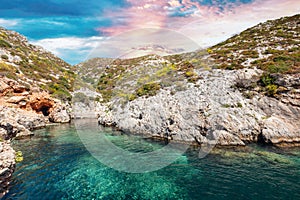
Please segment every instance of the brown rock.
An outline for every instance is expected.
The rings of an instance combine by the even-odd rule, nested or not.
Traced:
[[[42,113],[44,116],[48,116],[53,108],[55,104],[54,100],[50,97],[48,93],[44,92],[45,93],[38,93],[34,94],[30,97],[30,101],[28,103],[32,109],[38,113]]]

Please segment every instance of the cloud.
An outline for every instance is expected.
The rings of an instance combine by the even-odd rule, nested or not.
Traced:
[[[276,19],[285,16],[290,16],[296,14],[300,12],[300,2],[296,0],[287,0],[283,1],[279,0],[260,0],[247,4],[240,5],[232,9],[228,10],[224,10],[223,14],[207,15],[199,19],[198,20],[196,16],[189,19],[181,19],[175,20],[175,27],[179,20],[183,25],[178,31],[187,36],[194,39],[200,46],[210,46],[218,43],[240,32],[261,22],[265,22],[267,20]]]
[[[182,25],[181,21],[185,22],[185,19],[192,20],[196,20],[195,17],[199,18],[205,16],[205,17],[218,15],[222,13],[223,11],[236,6],[252,2],[252,0],[213,0],[215,1],[207,0],[199,0],[201,1],[193,0],[127,0],[128,6],[124,8],[119,8],[116,12],[116,10],[104,12],[104,15],[110,18],[112,22],[112,26],[108,27],[100,27],[98,30],[102,33],[110,35],[114,35],[128,30],[139,28],[149,28],[154,27],[167,28],[178,29]],[[173,27],[169,26],[170,21]]]
[[[72,64],[76,64],[77,63],[85,60],[90,52],[99,45],[99,43],[105,38],[101,37],[94,36],[92,37],[84,38],[72,37],[54,38],[50,38],[38,40],[30,40],[29,42],[35,45],[41,46],[56,55],[62,58],[68,62]]]
[[[3,27],[10,28],[15,26],[18,25],[19,21],[18,23],[18,20],[14,19],[6,19],[0,18],[0,26]]]
[[[130,6],[120,9],[116,12],[112,11],[108,11],[104,13],[105,16],[109,16],[112,21],[112,27],[100,27],[98,30],[102,33],[110,35],[115,35],[122,32],[129,30],[138,28],[161,27],[165,24],[166,17],[164,8],[168,5],[166,1],[162,0],[127,0]]]
[[[99,43],[99,46],[93,50],[90,54],[89,58],[99,57],[122,58],[129,58],[151,54],[156,54],[162,56],[180,52],[181,53],[192,51],[199,49],[199,46],[194,41],[187,37],[173,30],[162,29],[158,28],[144,28],[142,29],[136,29],[119,34],[106,39]]]
[[[279,18],[283,16],[299,13],[300,3],[298,0],[216,0],[208,0],[127,0],[130,6],[118,10],[118,12],[111,11],[103,14],[111,17],[112,22],[112,26],[108,27],[99,27],[99,31],[108,35],[116,35],[125,31],[143,28],[157,28],[174,30],[179,31],[183,34],[198,42],[201,47],[210,46],[224,40],[229,37],[261,22],[271,19]]]

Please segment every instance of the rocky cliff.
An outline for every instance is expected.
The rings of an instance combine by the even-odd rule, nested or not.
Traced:
[[[121,130],[132,133],[164,138],[181,142],[186,142],[200,145],[211,140],[216,142],[220,145],[243,145],[254,142],[262,142],[271,144],[288,143],[300,143],[300,125],[299,121],[300,113],[299,101],[300,97],[300,93],[294,90],[285,94],[285,98],[278,99],[258,93],[251,98],[246,98],[245,93],[240,91],[237,87],[241,79],[244,81],[254,82],[264,72],[258,69],[236,70],[228,71],[214,69],[216,70],[197,72],[203,78],[198,81],[196,85],[190,84],[186,90],[177,92],[173,95],[168,89],[160,90],[157,95],[149,97],[142,97],[123,105],[112,105],[113,109],[109,112],[106,110],[100,113],[98,121],[102,124],[115,125]],[[285,80],[292,80],[298,84],[299,78],[291,77],[286,77]],[[284,83],[282,87],[288,87],[288,84]]]
[[[291,144],[296,145],[300,143],[300,110],[299,39],[299,22],[300,14],[260,24],[241,33],[214,47],[207,49],[207,53],[199,51],[188,54],[163,57],[153,55],[127,60],[116,60],[101,68],[97,85],[97,91],[103,95],[98,100],[102,103],[98,111],[99,123],[105,125],[113,125],[124,131],[134,134],[141,134],[200,145],[209,142],[214,142],[220,145],[244,145],[254,142],[260,142],[270,144]]]

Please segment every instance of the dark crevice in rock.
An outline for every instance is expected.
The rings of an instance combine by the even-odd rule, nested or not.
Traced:
[[[173,119],[169,118],[168,121],[169,121],[169,125],[173,125],[175,122]]]
[[[139,120],[142,120],[143,118],[142,114],[139,114]]]
[[[6,130],[7,134],[4,139],[7,140],[12,139],[10,138],[16,137],[17,133],[17,132],[13,130],[14,128],[10,123],[6,123],[6,125],[0,125],[0,128],[4,128],[2,129]]]
[[[257,137],[257,143],[259,144],[266,145],[267,143],[265,140],[265,139],[262,132],[261,131]]]
[[[44,116],[49,116],[50,112],[49,113],[50,107],[46,106],[42,106],[40,109],[40,113],[41,111]]]

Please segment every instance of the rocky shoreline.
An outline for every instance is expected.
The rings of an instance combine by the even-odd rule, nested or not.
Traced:
[[[70,122],[70,117],[67,105],[63,104],[59,100],[51,98],[49,94],[36,89],[30,89],[17,82],[6,77],[0,77],[0,184],[0,198],[8,192],[9,184],[12,175],[15,169],[16,159],[16,153],[11,146],[11,141],[15,139],[20,139],[24,137],[28,137],[34,134],[30,131],[55,123],[65,123]]]
[[[80,104],[79,115],[84,118],[98,116],[98,123],[105,126],[112,126],[124,132],[135,134],[146,135],[153,138],[159,138],[196,145],[215,144],[219,146],[245,146],[250,143],[262,143],[276,145],[300,145],[300,106],[299,75],[287,75],[276,77],[276,84],[280,86],[282,91],[279,96],[270,97],[262,93],[259,87],[247,87],[258,82],[263,72],[257,69],[223,70],[216,69],[210,70],[204,70],[198,69],[197,73],[200,78],[196,83],[186,83],[186,89],[173,93],[171,88],[162,88],[156,95],[147,97],[140,97],[131,101],[121,104],[114,99],[107,103],[94,102],[91,106]],[[26,88],[19,83],[5,77],[0,78],[0,135],[1,139],[0,146],[0,197],[6,194],[15,166],[16,153],[10,145],[10,140],[31,136],[32,130],[46,126],[52,123],[65,123],[70,122],[72,108],[76,118],[76,110],[69,105],[51,97],[48,93],[38,90]],[[251,99],[246,94],[252,93]],[[91,113],[96,115],[87,115]]]
[[[188,84],[188,89],[173,94],[167,89],[161,90],[157,95],[149,97],[143,97],[128,102],[124,105],[115,104],[111,102],[107,104],[103,104],[97,109],[99,124],[116,127],[122,131],[137,134],[147,135],[151,137],[160,138],[181,142],[200,145],[213,142],[221,146],[244,146],[250,143],[255,143],[259,142],[267,144],[278,145],[296,145],[300,144],[300,100],[299,81],[299,77],[294,75],[286,75],[281,77],[277,77],[277,83],[283,90],[282,95],[275,97],[270,97],[260,92],[260,88],[244,89],[249,85],[256,83],[263,73],[260,69],[223,70],[215,69],[208,71],[203,70],[197,72],[201,79],[195,84]],[[250,98],[244,94],[250,93],[254,96]]]

